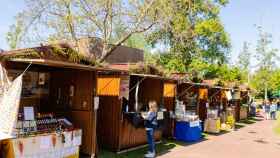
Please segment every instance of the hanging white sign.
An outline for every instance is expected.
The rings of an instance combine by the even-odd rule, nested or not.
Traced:
[[[17,119],[19,106],[22,88],[22,76],[24,75],[21,75],[13,81],[11,85],[6,92],[5,91],[2,97],[1,95],[0,104],[0,140],[3,139],[5,139],[13,137],[13,128],[15,127]]]

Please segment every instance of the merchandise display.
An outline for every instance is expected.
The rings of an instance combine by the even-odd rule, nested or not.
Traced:
[[[54,117],[54,115],[50,113],[46,114],[41,114],[39,113],[36,118],[37,119],[31,120],[26,120],[22,119],[22,114],[19,114],[16,129],[16,133],[17,137],[22,137],[32,135],[40,134],[44,133],[59,132],[73,130],[74,128],[71,122],[70,122],[65,118],[58,118]]]
[[[5,140],[4,144],[6,144],[5,152],[6,157],[11,158],[26,158],[30,157],[43,158],[78,158],[79,156],[79,146],[80,146],[82,142],[81,141],[82,131],[80,130],[74,130],[70,131],[67,131],[59,133],[60,134],[53,132],[54,133],[43,134],[39,134],[35,136]]]
[[[204,123],[204,131],[210,133],[219,133],[221,129],[221,119],[218,114],[218,110],[216,109],[209,109],[208,107],[207,112],[207,118]]]
[[[242,120],[243,119],[247,119],[248,115],[248,106],[241,106],[240,111],[240,119]]]
[[[231,129],[234,129],[235,127],[235,120],[234,113],[234,109],[230,108],[227,108],[227,118],[226,122],[227,126]]]
[[[207,118],[216,119],[218,118],[218,110],[216,109],[207,109]]]
[[[176,125],[174,133],[176,140],[187,142],[192,142],[197,141],[201,139],[202,132],[201,125],[199,118],[200,117],[193,112],[187,111],[186,110],[186,106],[182,101],[178,101],[177,99],[175,111],[176,115]]]
[[[204,125],[204,131],[210,133],[220,133],[221,127],[221,123],[220,118],[213,119],[209,118],[205,120]]]
[[[183,121],[188,122],[197,121],[199,120],[199,116],[195,114],[195,112],[186,111],[186,106],[182,101],[178,101],[177,99],[175,110],[176,117],[177,121]]]
[[[74,128],[73,124],[60,114],[60,117],[55,116],[54,112],[50,113],[48,112],[40,113],[44,111],[52,111],[52,109],[47,107],[51,102],[49,97],[50,91],[49,85],[50,73],[45,73],[30,71],[28,71],[23,75],[21,84],[15,85],[20,87],[21,94],[11,97],[12,99],[6,101],[7,104],[13,105],[17,104],[17,109],[13,109],[15,115],[11,115],[16,121],[10,120],[5,122],[9,123],[13,123],[13,127],[10,139],[5,139],[0,144],[3,147],[0,153],[3,157],[14,158],[42,157],[47,158],[79,158],[79,149],[82,142],[82,130]],[[9,78],[12,80],[22,73],[22,71],[16,70],[9,70]],[[11,92],[18,92],[13,85],[12,87]]]

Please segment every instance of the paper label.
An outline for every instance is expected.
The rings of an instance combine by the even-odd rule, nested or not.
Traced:
[[[72,146],[72,132],[65,132],[64,134],[65,138],[65,142],[64,147],[68,147]]]
[[[24,118],[26,121],[29,120],[34,120],[35,119],[34,112],[34,108],[32,107],[24,107]]]
[[[99,108],[99,97],[97,96],[95,97],[94,98],[94,110],[98,110]]]
[[[81,145],[82,141],[82,134],[81,130],[77,130],[79,131],[74,131],[73,135],[74,134],[73,140],[73,144],[74,146],[78,146]]]
[[[199,126],[199,121],[191,121],[190,123],[190,127],[195,127]]]
[[[129,77],[122,77],[120,83],[120,96],[118,97],[122,98],[123,97],[127,99],[128,101],[129,97],[129,81],[130,83]]]

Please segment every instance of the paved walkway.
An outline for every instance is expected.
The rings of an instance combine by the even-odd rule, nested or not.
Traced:
[[[257,121],[257,123],[251,124],[232,132],[218,136],[210,136],[209,140],[204,141],[199,143],[180,147],[172,149],[167,153],[157,157],[158,158],[280,158],[280,136],[276,136],[273,132],[273,127],[275,122],[270,120],[265,120],[261,121]]]

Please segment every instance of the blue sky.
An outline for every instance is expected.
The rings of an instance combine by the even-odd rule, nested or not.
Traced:
[[[1,11],[0,18],[0,48],[7,50],[9,48],[6,41],[6,33],[8,32],[9,28],[9,26],[13,24],[15,20],[14,18],[21,9],[23,9],[24,5],[23,0],[0,0],[0,13]]]
[[[221,14],[221,18],[226,30],[229,34],[231,39],[232,46],[232,50],[231,54],[232,58],[232,61],[235,61],[238,55],[242,48],[243,42],[246,41],[251,44],[251,50],[254,50],[257,38],[257,31],[255,25],[261,25],[265,31],[271,33],[273,37],[272,47],[276,48],[280,50],[280,1],[278,0],[230,0],[230,3],[226,7],[222,9]]]
[[[230,0],[230,3],[226,7],[221,10],[221,18],[226,30],[229,34],[232,42],[231,61],[235,61],[242,47],[244,41],[250,42],[252,51],[256,42],[257,36],[257,32],[254,26],[255,24],[262,25],[265,31],[272,33],[273,37],[273,47],[280,49],[280,0]],[[6,33],[9,29],[9,26],[14,22],[14,18],[18,12],[24,8],[23,0],[0,0],[0,8],[1,12],[0,17],[0,48],[7,50],[8,46],[6,42]]]

